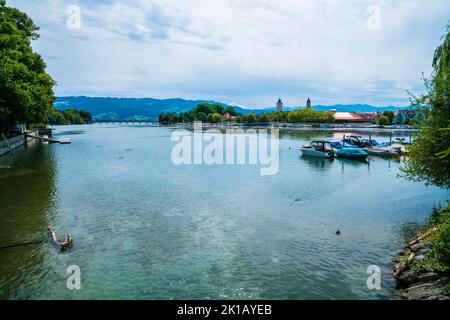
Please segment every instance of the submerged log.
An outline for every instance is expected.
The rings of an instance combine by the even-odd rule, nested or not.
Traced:
[[[73,241],[72,236],[69,232],[67,235],[66,239],[64,240],[58,240],[56,234],[56,232],[49,226],[48,225],[48,230],[50,233],[53,243],[59,247],[61,251],[65,251],[70,250],[73,248]]]

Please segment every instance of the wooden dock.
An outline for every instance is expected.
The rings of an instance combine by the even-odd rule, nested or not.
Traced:
[[[70,144],[71,143],[69,139],[58,139],[50,138],[46,136],[40,136],[33,134],[27,133],[26,136],[32,138],[40,140],[51,143],[68,144]]]

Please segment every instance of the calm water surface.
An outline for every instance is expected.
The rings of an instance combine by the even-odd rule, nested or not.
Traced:
[[[354,299],[390,299],[393,288],[390,260],[403,243],[405,230],[412,225],[423,222],[433,208],[448,199],[445,191],[397,178],[400,162],[373,157],[369,163],[339,159],[331,160],[301,157],[298,147],[314,138],[342,137],[342,133],[322,132],[283,132],[280,138],[280,172],[273,176],[261,176],[258,166],[175,166],[171,160],[171,129],[139,126],[95,126],[57,127],[57,135],[71,138],[72,145],[44,145],[40,142],[0,159],[0,247],[25,242],[42,242],[22,246],[0,249],[0,298],[17,299]],[[75,251],[61,254],[48,240],[46,225],[54,225],[61,239],[68,231],[74,235]],[[69,291],[66,287],[66,267],[77,264],[81,269],[82,290]],[[378,265],[382,270],[382,289],[376,292],[368,290],[366,269],[370,265]],[[386,141],[388,136],[377,136],[377,140]],[[341,237],[335,234],[337,228],[342,231]]]

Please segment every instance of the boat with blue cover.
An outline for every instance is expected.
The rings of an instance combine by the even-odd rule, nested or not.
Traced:
[[[365,159],[367,158],[369,154],[367,152],[360,148],[349,148],[345,147],[336,151],[336,155],[337,155],[340,157],[354,159]]]

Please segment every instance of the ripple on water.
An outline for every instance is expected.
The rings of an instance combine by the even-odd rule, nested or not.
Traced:
[[[421,221],[436,203],[446,198],[446,193],[396,178],[398,163],[382,159],[366,164],[340,160],[326,161],[301,158],[297,147],[313,139],[314,133],[282,136],[281,147],[292,146],[292,151],[281,150],[280,171],[276,176],[260,176],[257,166],[174,166],[170,157],[173,145],[168,128],[130,128],[118,126],[84,126],[75,131],[72,127],[57,128],[60,135],[74,135],[71,146],[37,145],[22,155],[16,152],[13,168],[1,173],[0,194],[1,214],[0,243],[40,235],[48,224],[55,226],[60,237],[69,231],[74,235],[76,250],[64,255],[47,243],[18,250],[0,251],[0,296],[11,298],[71,299],[378,299],[387,297],[393,284],[390,274],[390,258],[402,239],[399,227],[411,221]],[[66,267],[73,264],[81,266],[83,290],[73,292],[66,289]],[[372,264],[381,266],[383,290],[376,294],[366,288],[367,267]],[[332,139],[332,132],[324,134]]]

